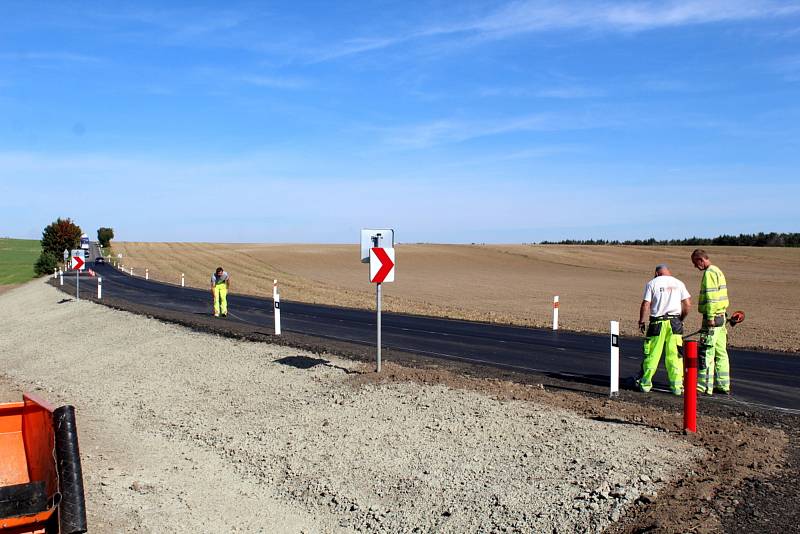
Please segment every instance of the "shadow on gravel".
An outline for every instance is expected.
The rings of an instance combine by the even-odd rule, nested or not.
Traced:
[[[642,422],[631,421],[622,419],[600,416],[589,417],[592,420],[600,422],[618,424],[634,426],[639,426],[649,428],[653,428],[653,425]]]
[[[64,303],[71,302],[75,299],[68,298],[67,299],[63,299],[58,302],[58,304],[62,304]]]
[[[330,361],[321,358],[317,358],[301,356],[290,356],[274,360],[275,363],[290,366],[299,369],[309,369],[319,365],[322,365],[343,371],[347,374],[359,374],[359,372],[350,370],[343,367],[331,364]]]

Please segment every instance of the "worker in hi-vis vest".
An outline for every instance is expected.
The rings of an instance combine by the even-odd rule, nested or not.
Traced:
[[[690,257],[693,265],[703,273],[698,301],[698,309],[702,317],[702,325],[700,341],[698,348],[698,371],[697,390],[710,395],[714,392],[730,395],[730,368],[727,347],[726,311],[729,305],[726,279],[721,270],[711,263],[707,253],[701,249],[695,249]]]
[[[224,271],[222,267],[218,267],[215,272],[211,277],[211,291],[213,296],[214,302],[213,308],[215,317],[227,317],[227,296],[230,286],[230,278],[227,272]]]
[[[680,396],[683,392],[683,365],[679,350],[682,345],[683,321],[688,314],[691,306],[690,296],[684,283],[672,276],[667,264],[659,264],[655,270],[655,277],[646,284],[639,314],[639,328],[646,336],[643,346],[644,355],[639,377],[636,381],[636,386],[640,391],[647,392],[652,389],[652,381],[663,352],[670,388],[673,394]]]

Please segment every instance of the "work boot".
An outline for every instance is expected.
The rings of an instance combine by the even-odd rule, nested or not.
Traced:
[[[222,313],[221,316],[222,317],[224,318],[227,317],[227,313]]]
[[[724,390],[716,387],[713,389],[714,393],[722,394],[720,395],[730,396],[731,394],[730,390]]]

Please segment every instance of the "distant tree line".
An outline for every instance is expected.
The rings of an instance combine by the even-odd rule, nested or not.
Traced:
[[[800,247],[800,233],[780,233],[772,232],[768,233],[760,232],[756,234],[722,235],[711,238],[694,237],[683,239],[658,240],[654,238],[619,241],[615,240],[594,239],[584,240],[542,241],[538,244],[549,245],[627,245],[650,246],[741,246],[764,247]]]

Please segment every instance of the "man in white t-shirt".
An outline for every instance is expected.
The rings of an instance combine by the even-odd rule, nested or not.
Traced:
[[[683,391],[683,364],[677,348],[682,346],[683,322],[691,307],[690,296],[683,282],[673,277],[667,265],[659,264],[655,271],[655,277],[646,284],[639,314],[639,328],[646,336],[643,348],[644,354],[640,377],[635,381],[639,391],[648,392],[652,387],[652,379],[656,371],[663,352],[665,356],[665,362],[670,388],[673,394],[681,395]],[[644,321],[649,318],[649,325]]]

